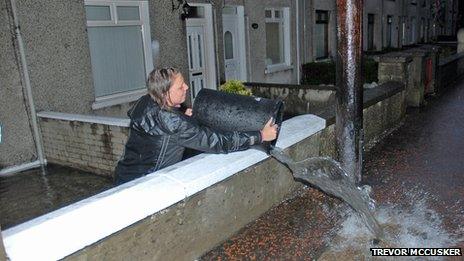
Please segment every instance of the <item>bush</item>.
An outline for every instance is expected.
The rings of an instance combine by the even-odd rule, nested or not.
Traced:
[[[219,89],[222,91],[226,92],[231,93],[248,96],[251,96],[252,94],[251,90],[246,88],[242,82],[238,80],[229,80],[222,84]]]
[[[330,84],[336,84],[336,66],[334,62],[330,61],[331,62],[315,62],[307,63],[302,65],[302,77],[301,84],[309,85]],[[364,61],[364,83],[370,83],[378,81],[378,63],[374,60],[367,57]]]
[[[328,84],[335,84],[335,79],[336,73],[335,68],[335,64],[332,60],[328,62],[315,62],[307,63],[302,65],[302,77],[301,84],[311,85]]]
[[[367,83],[378,82],[378,62],[375,61],[375,60],[367,58],[367,59],[364,60],[364,83]]]

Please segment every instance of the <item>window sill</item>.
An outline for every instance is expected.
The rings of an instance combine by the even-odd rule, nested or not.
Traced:
[[[284,71],[293,69],[293,67],[292,65],[282,64],[276,64],[278,65],[273,65],[267,66],[265,70],[265,74],[270,74],[272,73]]]
[[[92,110],[96,110],[120,104],[128,103],[134,101],[138,99],[142,96],[148,92],[145,88],[133,91],[121,93],[116,94],[102,97],[96,98],[95,102],[93,102],[92,106]]]

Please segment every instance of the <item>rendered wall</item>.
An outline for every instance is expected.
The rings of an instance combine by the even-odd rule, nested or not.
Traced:
[[[84,0],[50,1],[40,1],[16,0],[21,32],[23,37],[33,96],[37,111],[53,111],[69,113],[107,115],[124,117],[131,104],[127,103],[96,110],[91,110],[91,105],[95,100],[89,47],[86,26]],[[0,122],[3,128],[3,141],[0,147],[0,167],[16,165],[31,161],[36,159],[34,146],[27,109],[21,76],[22,70],[19,63],[19,54],[15,52],[14,44],[18,44],[13,37],[14,28],[10,10],[6,5],[10,1],[0,1],[0,42],[2,47],[0,51],[0,87]],[[169,66],[179,68],[184,75],[188,75],[187,64],[187,52],[184,23],[179,17],[180,10],[172,12],[170,1],[162,0],[149,0],[150,27],[152,39],[158,41],[160,45],[160,51],[158,59],[153,62],[155,66]]]
[[[14,27],[7,11],[7,1],[0,1],[0,64],[0,124],[2,127],[2,141],[0,144],[0,168],[36,160],[36,152],[32,135],[32,131],[29,122],[28,108],[26,105],[26,100],[25,91],[21,84],[22,80],[22,76],[19,69],[21,65],[15,51],[15,47],[16,43],[12,35]]]

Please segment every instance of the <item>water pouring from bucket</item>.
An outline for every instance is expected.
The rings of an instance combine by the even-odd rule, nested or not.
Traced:
[[[370,186],[366,186],[359,187],[352,183],[347,174],[342,168],[338,162],[329,157],[311,157],[299,162],[295,162],[288,154],[284,153],[282,149],[275,147],[269,152],[272,156],[285,165],[291,170],[294,178],[298,181],[310,184],[317,187],[326,193],[341,199],[347,203],[359,214],[366,225],[377,239],[384,239],[383,231],[373,214],[375,207],[375,202],[370,196],[371,190]]]
[[[369,196],[370,190],[369,186],[359,187],[352,183],[348,176],[338,162],[328,157],[312,157],[296,163],[292,158],[281,149],[275,146],[277,139],[264,144],[265,151],[291,170],[294,178],[298,181],[310,184],[317,187],[326,193],[341,199],[347,203],[359,214],[370,231],[374,234],[377,239],[383,239],[383,232],[373,214],[375,203]],[[270,118],[274,118],[276,124],[281,125],[283,118],[284,103],[280,100],[274,100],[256,97],[252,97],[222,92],[206,89],[202,89],[196,98],[193,107],[193,116],[202,124],[215,129],[226,131],[252,131],[261,130]]]

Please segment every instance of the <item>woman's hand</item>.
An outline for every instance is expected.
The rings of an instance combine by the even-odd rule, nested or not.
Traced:
[[[266,124],[261,131],[262,142],[263,141],[271,141],[276,139],[277,135],[278,125],[273,123],[273,118],[271,118]]]
[[[193,112],[191,108],[187,108],[185,111],[185,115],[190,116],[190,118],[193,114]]]

